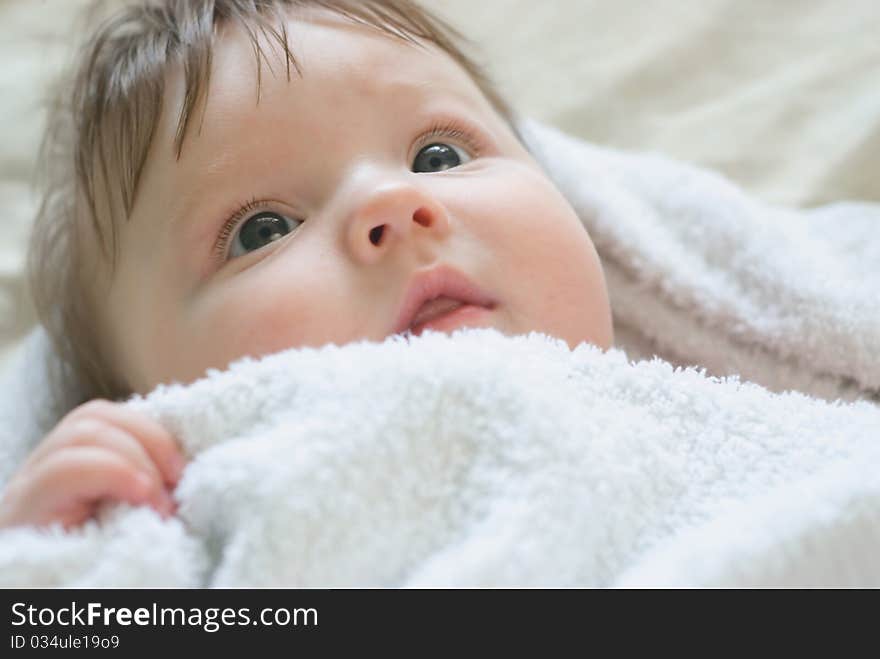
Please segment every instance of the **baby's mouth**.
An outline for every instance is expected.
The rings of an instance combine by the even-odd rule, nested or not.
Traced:
[[[465,302],[444,296],[427,301],[419,310],[407,329],[412,329],[421,324],[427,322],[452,311],[464,305]]]
[[[467,327],[483,327],[492,326],[489,317],[495,305],[487,307],[473,304],[447,297],[440,297],[425,303],[416,316],[407,331],[415,336],[419,336],[427,329],[448,333],[456,329]]]
[[[417,336],[424,329],[429,327],[440,331],[449,331],[464,325],[473,326],[485,326],[486,317],[496,305],[496,301],[483,292],[462,273],[447,265],[441,265],[428,270],[424,270],[418,273],[412,278],[400,304],[395,322],[390,333],[395,334],[411,332]]]

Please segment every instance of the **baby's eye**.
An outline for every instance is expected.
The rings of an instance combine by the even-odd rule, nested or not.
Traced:
[[[444,143],[434,143],[422,148],[415,157],[412,167],[412,171],[418,173],[426,173],[444,171],[458,166],[470,160],[470,156],[460,148]]]
[[[259,249],[295,230],[294,222],[302,223],[298,220],[291,220],[277,213],[269,211],[263,211],[252,216],[240,225],[233,238],[229,253],[230,259]]]

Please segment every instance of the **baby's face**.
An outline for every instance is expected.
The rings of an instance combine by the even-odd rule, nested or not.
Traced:
[[[439,318],[431,328],[447,332],[459,327],[493,327],[508,335],[540,331],[563,339],[572,347],[585,341],[607,348],[612,344],[611,317],[603,275],[593,243],[574,212],[469,77],[448,55],[434,48],[421,49],[329,15],[309,22],[290,21],[291,42],[303,75],[287,81],[283,65],[272,59],[273,75],[264,64],[258,104],[252,46],[242,34],[230,31],[217,46],[209,96],[199,132],[200,108],[196,113],[179,161],[172,144],[183,83],[173,77],[131,220],[121,227],[121,261],[105,306],[112,354],[135,392],[145,393],[161,382],[189,382],[244,355],[258,356],[288,348],[365,340],[380,341],[399,331],[407,300],[424,276],[455,271],[470,281],[485,298]]]

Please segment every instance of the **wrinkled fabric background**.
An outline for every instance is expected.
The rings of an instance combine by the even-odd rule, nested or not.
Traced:
[[[633,150],[650,150],[719,170],[764,200],[800,208],[843,199],[880,201],[880,6],[873,0],[817,0],[770,2],[763,0],[627,0],[618,4],[599,0],[555,0],[548,4],[527,0],[439,0],[429,4],[474,41],[478,56],[519,111],[598,144]],[[0,0],[0,145],[0,365],[35,321],[22,276],[27,233],[38,201],[33,188],[35,160],[45,116],[47,85],[71,56],[74,38],[85,30],[77,17],[85,0]]]

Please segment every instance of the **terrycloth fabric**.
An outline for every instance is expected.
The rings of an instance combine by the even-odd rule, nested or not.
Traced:
[[[415,339],[291,351],[237,363],[190,386],[164,387],[128,405],[155,416],[178,436],[193,460],[177,490],[181,519],[163,523],[150,510],[119,509],[69,535],[17,529],[0,533],[0,582],[5,585],[424,586],[880,585],[880,407],[864,402],[834,405],[796,393],[777,395],[753,384],[713,380],[693,370],[675,370],[663,361],[629,363],[624,353],[582,344],[573,352],[562,342],[538,334],[510,339],[493,330],[466,330],[451,336],[431,332]]]
[[[243,585],[419,584],[879,584],[868,557],[877,550],[878,407],[833,405],[799,395],[775,396],[757,386],[715,381],[694,371],[676,372],[665,362],[630,364],[618,350],[604,355],[585,345],[573,354],[546,339],[463,333],[454,337],[283,353],[186,387],[161,390],[137,405],[166,422],[196,458],[179,490],[183,521],[161,522],[148,511],[119,509],[79,533],[46,535],[25,529],[0,533],[0,579],[3,583]],[[531,148],[579,213],[603,259],[615,320],[617,343],[632,358],[657,354],[672,364],[700,364],[712,374],[736,373],[776,391],[796,389],[819,397],[875,400],[880,386],[880,310],[876,293],[880,284],[880,207],[855,203],[796,213],[762,205],[716,175],[660,157],[601,150],[532,122],[522,126]],[[57,392],[47,387],[46,368],[55,366],[42,334],[35,331],[0,386],[0,483],[5,481],[34,444],[80,396],[69,380]]]

